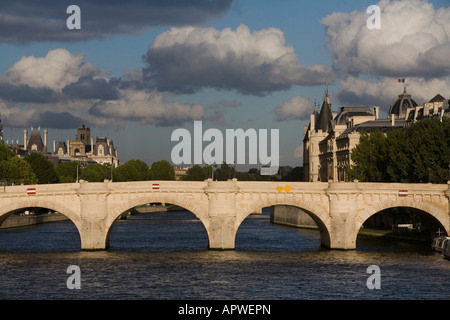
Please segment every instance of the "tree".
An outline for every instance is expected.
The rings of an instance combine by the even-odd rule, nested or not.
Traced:
[[[11,149],[7,146],[1,143],[0,144],[0,162],[9,160],[11,158],[15,156],[15,155]]]
[[[285,181],[303,181],[303,167],[295,167],[281,180]]]
[[[48,158],[41,154],[36,152],[32,152],[23,159],[29,163],[38,180],[38,183],[43,184],[52,183],[56,183],[58,179],[57,176],[54,165]]]
[[[214,180],[223,181],[224,181],[235,178],[236,176],[236,171],[234,167],[228,164],[224,163],[219,167],[221,168],[217,168],[214,173]]]
[[[90,164],[85,168],[83,169],[82,174],[82,178],[87,181],[92,182],[103,182],[109,175],[109,173],[108,173],[110,169],[109,165],[103,164]]]
[[[448,176],[448,166],[450,163],[450,119],[445,117],[440,121],[433,119],[428,119],[419,121],[406,129],[406,135],[404,151],[411,159],[412,176],[409,182],[423,182],[446,183]]]
[[[355,166],[352,168],[354,171],[353,175],[357,176],[358,180],[365,181],[377,182],[386,180],[387,150],[386,137],[384,133],[380,131],[376,131],[369,134],[365,132],[361,132],[359,144],[351,151],[351,156]]]
[[[428,119],[421,120],[409,126],[405,129],[390,130],[386,135],[381,132],[361,133],[359,144],[351,152],[354,165],[348,169],[349,177],[353,177],[357,174],[358,179],[362,181],[373,181],[413,183],[427,182],[438,183],[446,183],[448,179],[448,167],[450,163],[450,119],[445,117],[440,120]]]
[[[150,173],[148,165],[144,162],[140,160],[129,160],[119,166],[113,170],[113,181],[121,182],[126,181],[143,181],[150,180]]]
[[[31,165],[26,161],[16,156],[14,156],[6,160],[0,162],[0,180],[5,180],[9,184],[13,184],[17,185],[24,184],[37,184],[38,180],[32,169]]]
[[[175,171],[173,167],[169,162],[165,160],[161,160],[153,163],[150,169],[150,178],[153,180],[175,180]]]
[[[388,132],[387,133],[386,138],[387,150],[386,181],[391,182],[399,182],[406,183],[409,181],[413,180],[412,173],[412,162],[410,157],[408,153],[404,152],[406,136],[406,130],[393,130]],[[403,152],[399,151],[403,149]]]
[[[60,183],[72,183],[76,182],[77,176],[77,171],[78,163],[76,162],[63,162],[58,165],[55,169],[59,184]]]
[[[186,175],[181,178],[181,180],[186,181],[203,181],[207,179],[211,175],[210,172],[211,168],[209,167],[202,167],[198,165],[194,165],[186,171]]]

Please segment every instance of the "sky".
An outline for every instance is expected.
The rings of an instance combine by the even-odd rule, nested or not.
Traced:
[[[182,127],[193,133],[194,121],[202,121],[203,129],[216,128],[225,135],[225,129],[279,130],[279,165],[302,166],[302,142],[305,128],[316,103],[320,108],[326,88],[330,96],[333,111],[338,113],[341,107],[355,105],[380,106],[381,116],[386,116],[389,107],[403,91],[403,84],[396,81],[404,77],[407,90],[419,105],[440,94],[446,98],[450,98],[450,0],[400,0],[396,1],[336,0],[303,1],[295,0],[175,0],[89,1],[85,0],[37,1],[16,0],[0,3],[0,106],[5,140],[17,140],[23,145],[23,129],[47,129],[49,142],[75,139],[77,129],[83,124],[91,128],[93,137],[107,136],[118,149],[121,164],[135,158],[150,164],[163,159],[171,161],[171,151],[178,142],[171,140],[172,132]],[[79,17],[66,8],[74,4],[80,8]],[[380,8],[379,16],[366,8],[374,4]],[[380,22],[380,29],[367,26],[377,18]],[[68,28],[77,20],[80,28]]]

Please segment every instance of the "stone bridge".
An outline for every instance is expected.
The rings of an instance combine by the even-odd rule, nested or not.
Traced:
[[[364,222],[372,215],[384,209],[395,207],[408,207],[418,209],[434,217],[450,235],[450,184],[416,184],[341,182],[253,182],[232,180],[224,181],[213,181],[209,179],[205,181],[170,181],[106,182],[99,183],[85,182],[66,184],[10,186],[0,188],[0,222],[10,214],[31,207],[43,207],[62,213],[74,223],[80,235],[82,250],[98,250],[107,249],[109,245],[109,236],[113,225],[120,215],[134,207],[148,203],[160,202],[178,205],[192,212],[203,224],[207,233],[210,249],[234,249],[236,232],[244,219],[261,208],[276,205],[289,205],[299,207],[308,213],[316,223],[320,232],[322,246],[332,249],[355,249],[357,234]]]

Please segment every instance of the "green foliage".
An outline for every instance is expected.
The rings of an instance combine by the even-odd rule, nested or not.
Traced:
[[[130,181],[141,181],[150,180],[150,173],[148,165],[144,162],[140,160],[129,160],[119,166],[113,170],[113,181],[119,182]]]
[[[203,181],[210,177],[211,175],[211,167],[207,166],[206,167],[202,167],[198,165],[194,165],[186,171],[186,175],[180,178],[182,179],[179,180],[188,181]]]
[[[265,181],[270,180],[270,176],[263,176],[258,173],[244,172],[236,171],[235,167],[228,164],[224,163],[218,168],[212,166],[208,166],[200,167],[199,165],[195,165],[186,171],[186,175],[181,178],[181,180],[188,181],[203,181],[209,178],[219,181],[224,181],[235,178],[241,181]]]
[[[9,160],[11,158],[15,156],[15,155],[11,149],[7,146],[1,143],[0,144],[0,162]]]
[[[392,181],[405,183],[413,179],[411,175],[411,160],[408,153],[404,152],[398,152],[404,148],[406,139],[406,130],[394,130],[387,133],[387,152],[386,177],[385,181]]]
[[[221,181],[226,181],[230,179],[237,178],[237,173],[234,167],[228,164],[224,163],[218,168],[214,170],[214,180]]]
[[[284,178],[283,176],[282,181],[303,181],[303,173],[304,175],[303,167],[294,167]]]
[[[390,131],[386,135],[381,132],[361,133],[360,142],[352,151],[353,167],[347,170],[350,176],[355,176],[362,181],[373,181],[416,183],[424,182],[441,183],[446,183],[449,177],[450,151],[450,119],[444,117],[441,121],[430,119],[421,120],[404,129]]]
[[[59,183],[72,183],[76,182],[77,176],[77,162],[63,162],[58,165],[55,169]]]
[[[410,156],[412,161],[411,166],[412,172],[415,182],[424,182],[443,183],[447,181],[448,177],[448,166],[450,163],[450,118],[443,118],[442,122],[434,120],[423,120],[406,129],[406,151]]]
[[[370,181],[375,182],[380,181],[384,181],[386,177],[385,172],[387,161],[386,155],[387,151],[386,136],[381,132],[377,131],[370,134],[365,132],[361,132],[359,144],[352,150],[352,160],[357,166],[355,173],[360,181]]]
[[[30,165],[38,180],[38,183],[42,184],[55,183],[57,182],[58,178],[53,164],[48,158],[41,154],[36,152],[33,152],[24,158]]]
[[[110,164],[91,164],[87,165],[79,164],[76,162],[65,162],[59,164],[56,168],[57,178],[58,176],[58,182],[63,183],[73,183],[77,181],[77,176],[79,180],[85,180],[91,182],[102,182],[106,179],[110,179],[111,173],[111,169]]]
[[[14,156],[6,160],[0,161],[0,180],[4,180],[9,185],[13,184],[17,185],[24,184],[37,184],[38,180],[32,169],[31,165],[26,161],[16,156]]]
[[[81,177],[85,180],[91,182],[102,182],[110,176],[109,171],[110,173],[110,165],[108,164],[91,164],[86,167],[87,168],[82,169]]]
[[[161,160],[153,163],[150,169],[150,176],[151,180],[175,180],[175,172],[173,167],[169,162],[165,160]]]

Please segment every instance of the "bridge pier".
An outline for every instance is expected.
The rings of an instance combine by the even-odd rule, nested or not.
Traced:
[[[105,225],[104,221],[99,220],[87,219],[83,219],[80,226],[78,228],[80,234],[81,244],[81,250],[106,250],[109,246],[107,233],[105,230],[104,225]]]
[[[108,212],[108,203],[107,198],[110,191],[108,188],[106,183],[100,184],[95,184],[86,182],[82,182],[79,189],[75,190],[80,198],[80,219],[77,225],[80,235],[82,250],[103,250],[109,248],[108,237],[108,228],[106,227],[106,223]]]
[[[235,224],[236,220],[236,195],[239,189],[236,183],[236,179],[225,182],[208,180],[208,185],[204,189],[209,201],[209,223],[207,230],[209,241],[209,248],[219,250],[235,249],[235,244],[236,228]]]
[[[357,198],[360,191],[358,187],[358,182],[346,183],[333,182],[331,181],[328,188],[324,190],[329,198],[330,229],[330,249],[334,249],[349,250],[356,249],[356,239],[358,231],[356,228],[355,218],[357,215]]]

